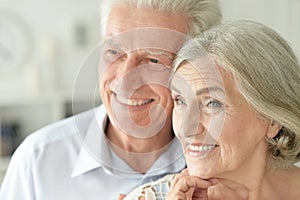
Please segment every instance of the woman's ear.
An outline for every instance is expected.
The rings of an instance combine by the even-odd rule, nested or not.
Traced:
[[[271,120],[268,127],[267,136],[269,138],[274,138],[278,133],[282,127],[281,125],[280,125],[276,122],[272,120]]]

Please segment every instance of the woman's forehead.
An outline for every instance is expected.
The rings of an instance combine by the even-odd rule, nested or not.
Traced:
[[[175,75],[180,77],[185,80],[188,85],[194,90],[196,90],[207,87],[207,88],[214,87],[222,88],[221,89],[228,94],[235,93],[237,92],[237,88],[236,88],[232,74],[221,66],[216,65],[206,59],[200,59],[193,63],[188,62],[182,63],[178,68]]]
[[[180,76],[188,82],[192,84],[221,84],[223,81],[222,74],[221,74],[219,69],[210,63],[212,62],[203,61],[205,62],[200,62],[194,63],[186,62],[180,65],[176,72],[176,74]]]

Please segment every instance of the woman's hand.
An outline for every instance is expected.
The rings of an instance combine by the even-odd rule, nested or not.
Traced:
[[[120,194],[118,198],[118,200],[123,200],[126,196],[127,195],[121,194]]]
[[[166,199],[169,200],[206,200],[208,199],[207,192],[208,187],[215,185],[219,182],[218,179],[214,178],[206,180],[198,177],[192,176],[190,176],[187,169],[184,169],[180,174],[176,175],[173,181],[172,182],[171,187]]]

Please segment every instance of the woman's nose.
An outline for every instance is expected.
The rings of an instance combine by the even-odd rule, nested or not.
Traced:
[[[203,114],[199,109],[191,107],[183,116],[184,120],[183,121],[182,126],[184,137],[193,137],[197,135],[199,136],[204,135],[205,135],[206,131],[205,125],[203,122]]]

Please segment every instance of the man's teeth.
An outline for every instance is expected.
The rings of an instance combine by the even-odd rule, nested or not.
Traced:
[[[207,151],[212,149],[216,146],[214,145],[200,145],[202,146],[196,145],[189,145],[189,149],[192,151]]]
[[[153,99],[141,100],[137,100],[127,99],[123,97],[119,96],[117,96],[117,100],[122,103],[127,105],[134,106],[139,106],[147,104],[153,101],[151,100]]]

